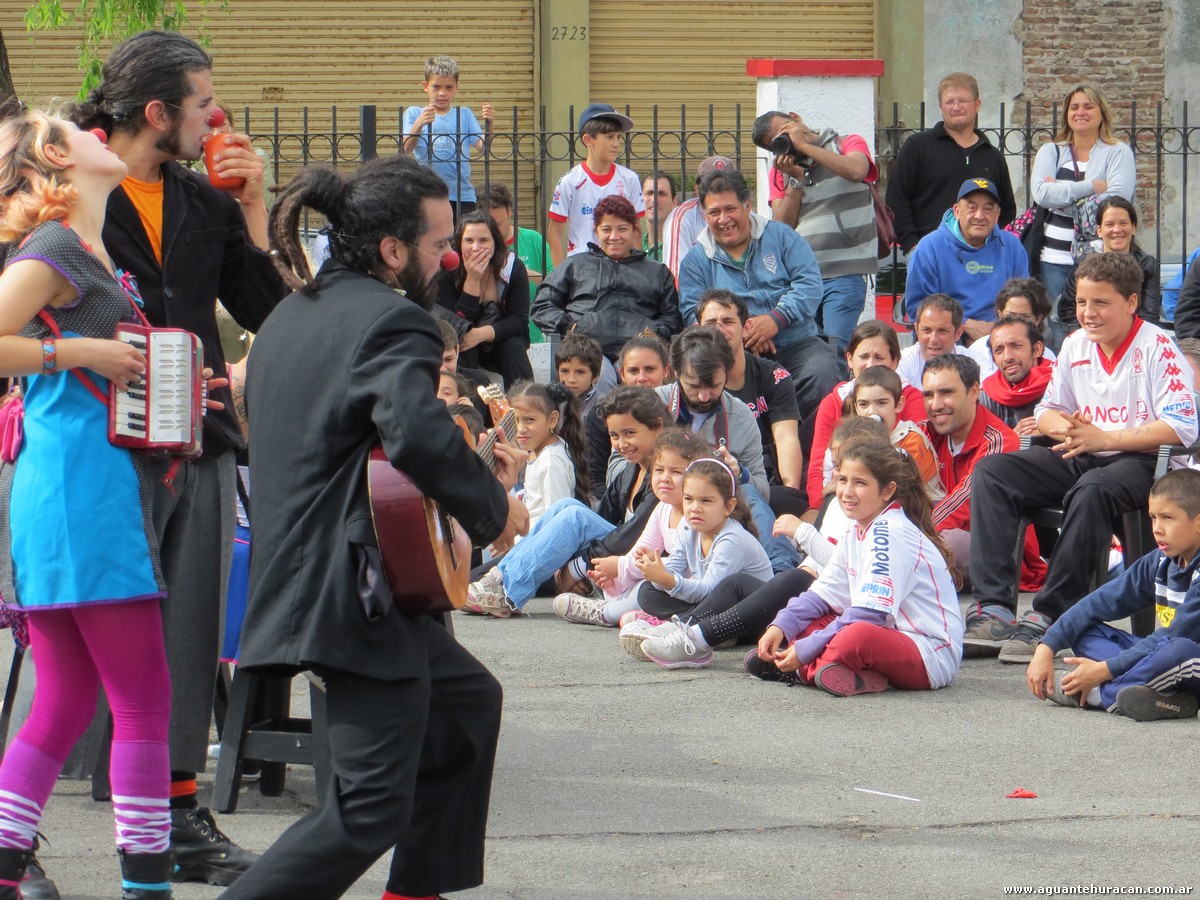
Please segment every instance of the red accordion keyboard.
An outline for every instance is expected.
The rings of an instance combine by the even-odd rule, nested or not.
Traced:
[[[123,323],[117,326],[114,338],[134,346],[146,357],[146,368],[141,380],[130,385],[127,391],[118,391],[109,384],[109,439],[112,444],[146,452],[188,457],[200,455],[205,401],[205,382],[203,378],[203,349],[199,338],[186,330],[150,328],[135,324]]]

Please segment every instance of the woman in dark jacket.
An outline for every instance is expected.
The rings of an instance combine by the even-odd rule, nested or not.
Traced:
[[[537,293],[533,307],[533,321],[544,333],[564,335],[574,329],[600,342],[606,356],[615,363],[626,341],[647,329],[667,341],[682,329],[677,290],[671,270],[641,252],[637,213],[627,199],[613,195],[600,200],[594,211],[596,243],[589,243],[587,252],[573,255],[547,275]]]
[[[462,216],[455,234],[455,248],[459,254],[459,264],[453,271],[443,271],[439,277],[437,314],[452,324],[459,335],[460,366],[473,369],[488,368],[501,374],[506,388],[521,380],[532,380],[533,374],[526,351],[529,346],[529,280],[524,264],[508,250],[496,224],[486,211],[478,211]]]
[[[1100,203],[1097,210],[1098,230],[1103,252],[1120,252],[1132,254],[1144,273],[1137,314],[1140,318],[1153,324],[1159,324],[1161,309],[1161,289],[1158,260],[1141,249],[1135,238],[1138,222],[1137,212],[1133,205],[1122,197],[1110,196]],[[1073,270],[1065,283],[1058,307],[1058,319],[1071,331],[1079,327],[1075,312],[1076,296],[1076,278]]]

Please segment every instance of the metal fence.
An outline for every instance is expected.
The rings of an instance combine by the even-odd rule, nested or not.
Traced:
[[[1137,204],[1141,212],[1141,245],[1166,264],[1183,263],[1195,239],[1188,235],[1188,209],[1200,171],[1200,125],[1190,125],[1186,100],[1178,109],[1179,121],[1174,121],[1162,102],[1148,110],[1135,104],[1119,113],[1114,132],[1133,147],[1138,169]],[[544,231],[546,209],[557,179],[584,158],[585,152],[574,125],[577,111],[570,109],[566,128],[548,122],[545,108],[539,110],[536,130],[518,128],[519,109],[499,111],[488,129],[485,150],[471,160],[471,181],[479,192],[492,182],[504,182],[512,191],[517,224]],[[635,129],[627,136],[621,163],[644,177],[655,171],[669,173],[684,192],[691,190],[698,162],[715,153],[731,158],[753,185],[756,172],[756,149],[748,138],[755,112],[741,108],[717,109],[710,105],[702,109],[653,107],[648,128]],[[301,166],[317,163],[348,167],[378,155],[402,152],[404,110],[364,106],[350,112],[330,109],[330,131],[309,130],[309,109],[303,109],[298,130],[280,130],[280,108],[270,117],[253,117],[246,107],[240,124],[271,162],[278,182],[286,181]],[[1015,110],[1000,103],[997,123],[980,129],[1009,157],[1020,210],[1030,205],[1028,179],[1038,147],[1053,138],[1058,118],[1057,104],[1048,109],[1027,103]],[[877,130],[877,158],[882,186],[904,139],[927,126],[925,104],[913,108],[915,121],[903,121],[898,105],[891,110],[890,123],[881,123]],[[426,142],[425,159],[434,151],[434,142]]]

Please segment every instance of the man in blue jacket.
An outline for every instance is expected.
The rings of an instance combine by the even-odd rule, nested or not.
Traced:
[[[808,452],[816,408],[839,381],[839,364],[833,349],[819,334],[814,318],[823,295],[823,283],[818,265],[809,244],[787,225],[768,220],[751,211],[750,190],[740,172],[721,172],[701,182],[697,192],[707,227],[683,261],[679,275],[680,311],[685,327],[696,323],[696,309],[700,296],[712,288],[725,289],[745,300],[750,313],[743,332],[745,349],[757,355],[772,357],[788,370],[795,381],[802,448]]]
[[[1018,238],[998,227],[1001,205],[999,190],[991,180],[978,178],[965,180],[960,188],[957,202],[947,213],[937,230],[922,239],[909,257],[906,293],[906,307],[911,318],[921,300],[933,293],[946,293],[960,302],[965,314],[965,336],[970,343],[988,333],[996,317],[994,297],[1011,277],[1029,277],[1028,257]]]

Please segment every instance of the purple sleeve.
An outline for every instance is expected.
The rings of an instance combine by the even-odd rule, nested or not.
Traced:
[[[799,661],[805,664],[809,663],[823,652],[827,645],[842,628],[854,622],[865,622],[883,627],[894,627],[894,620],[890,615],[877,610],[853,606],[848,608],[836,619],[824,628],[809,635],[796,643],[796,654]]]
[[[780,628],[786,640],[790,642],[814,620],[834,611],[817,593],[809,590],[790,600],[785,608],[779,612],[771,624]]]

